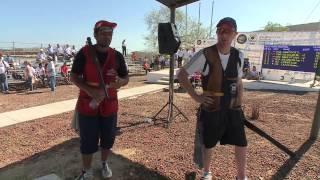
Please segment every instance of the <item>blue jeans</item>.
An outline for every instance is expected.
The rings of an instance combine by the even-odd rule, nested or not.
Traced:
[[[28,77],[27,82],[27,89],[28,87],[30,91],[34,91],[33,90],[32,77]]]
[[[4,74],[0,74],[0,88],[2,92],[4,92],[8,91],[8,83],[6,73],[2,73]]]
[[[56,83],[56,77],[54,76],[50,76],[49,79],[49,85],[51,89],[51,91],[55,91]]]

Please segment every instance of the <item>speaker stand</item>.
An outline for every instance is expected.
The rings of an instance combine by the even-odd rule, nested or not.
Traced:
[[[168,106],[168,112],[165,123],[166,123],[165,126],[166,127],[168,128],[170,123],[178,116],[181,114],[184,118],[184,120],[185,118],[188,122],[189,120],[185,114],[172,102],[173,103],[168,102],[153,116],[152,120],[153,118],[154,123],[160,119],[156,119],[159,114]],[[173,114],[173,108],[175,108],[177,112],[177,113],[174,117]]]
[[[181,114],[187,121],[188,119],[181,111],[173,102],[174,83],[174,54],[170,54],[170,62],[169,81],[169,100],[156,114],[153,118],[154,124],[157,120],[156,117],[164,110],[166,106],[170,106],[168,108],[168,112],[165,125],[168,129],[169,125],[169,123],[171,123],[173,119],[177,116]],[[175,7],[170,7],[170,22],[174,24],[175,22]],[[178,112],[178,114],[177,115],[173,117],[173,108],[176,108]]]

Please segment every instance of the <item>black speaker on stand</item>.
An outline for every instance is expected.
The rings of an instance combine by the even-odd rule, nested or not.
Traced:
[[[168,114],[166,123],[166,127],[168,127],[170,122],[176,117],[181,114],[187,121],[188,119],[183,112],[173,103],[173,99],[174,85],[173,87],[174,79],[174,55],[177,51],[181,43],[180,38],[178,34],[176,29],[176,25],[173,23],[163,23],[159,23],[158,28],[158,37],[159,53],[162,54],[169,54],[170,56],[170,61],[169,82],[169,100],[156,114],[153,118],[153,119],[155,123],[157,117],[166,106],[168,106]],[[173,118],[173,107],[177,109],[178,114],[176,114]],[[175,13],[171,11],[171,22],[172,22],[172,14],[174,14]]]
[[[158,26],[158,37],[159,53],[162,54],[167,54],[172,55],[176,53],[181,43],[180,38],[178,34],[176,29],[176,25],[172,23],[159,23]]]

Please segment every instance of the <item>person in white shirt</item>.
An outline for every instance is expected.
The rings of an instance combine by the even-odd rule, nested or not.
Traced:
[[[37,72],[35,73],[37,78],[41,80],[43,86],[45,86],[45,69],[42,65],[42,63],[39,63],[39,64],[35,71]]]
[[[250,80],[259,80],[259,73],[256,69],[256,66],[253,66],[251,71],[249,67],[249,72],[247,76],[247,79]]]
[[[53,60],[50,60],[47,67],[48,78],[49,80],[49,85],[50,87],[52,92],[54,92],[56,87],[56,72],[55,65]]]
[[[55,52],[54,49],[51,45],[52,44],[48,44],[47,51],[47,53],[48,55],[53,57]]]
[[[176,52],[177,56],[178,67],[179,69],[182,65],[182,62],[184,53],[183,49],[180,48],[177,52],[177,54]]]
[[[206,180],[212,180],[212,175],[210,168],[212,151],[218,142],[222,145],[234,145],[235,149],[235,157],[237,172],[236,180],[243,180],[247,179],[245,175],[247,142],[244,127],[244,119],[241,117],[243,112],[241,108],[243,92],[242,77],[242,67],[244,63],[244,57],[243,53],[231,46],[232,43],[237,34],[237,27],[236,22],[233,18],[227,17],[219,21],[216,32],[218,41],[215,45],[205,48],[196,53],[190,61],[182,67],[177,75],[181,86],[185,88],[189,95],[197,102],[201,104],[198,112],[199,118],[197,122],[197,128],[194,158],[199,167],[203,167],[203,174],[201,179]],[[202,75],[202,83],[203,93],[199,94],[195,91],[190,82],[188,76],[199,71]]]
[[[37,59],[36,60],[41,63],[47,59],[47,55],[45,53],[43,49],[40,49],[40,51],[37,56]]]
[[[25,67],[24,74],[24,79],[26,80],[27,84],[27,89],[28,87],[30,91],[33,91],[33,80],[35,72],[33,71],[35,71],[33,67],[32,67],[30,62],[26,61],[24,63]]]
[[[3,56],[2,52],[0,52],[0,89],[2,93],[7,94],[9,93],[8,83],[7,78],[7,74],[9,66],[9,64],[5,61],[4,61],[2,56]]]
[[[13,57],[10,57],[10,55],[8,53],[4,59],[4,61],[6,61],[9,65],[10,67],[14,67],[15,65]]]
[[[64,55],[65,59],[69,59],[68,60],[72,57],[72,51],[71,47],[67,44],[65,49],[64,50]]]
[[[57,45],[55,49],[55,52],[56,56],[63,56],[64,55],[64,51],[62,47],[58,44]]]
[[[75,49],[75,45],[73,45],[71,50],[72,56],[75,56],[77,52],[76,47]]]
[[[192,54],[191,50],[187,49],[184,51],[183,57],[184,61],[184,64],[187,64],[192,56]]]

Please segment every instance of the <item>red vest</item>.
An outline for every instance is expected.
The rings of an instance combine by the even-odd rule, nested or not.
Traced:
[[[109,98],[105,98],[100,104],[98,108],[92,109],[89,105],[92,99],[86,92],[80,89],[79,97],[77,103],[77,109],[80,114],[85,115],[96,115],[98,114],[102,116],[108,116],[118,111],[117,90],[112,88],[107,88],[108,92]],[[83,50],[86,60],[83,76],[84,81],[88,84],[99,84],[100,80],[97,68],[92,58],[89,54],[89,46],[84,46]],[[104,64],[101,68],[105,84],[109,84],[115,80],[116,76],[116,57],[115,52],[112,48],[108,48],[107,52],[108,54],[107,58]],[[100,88],[99,86],[96,88]]]

